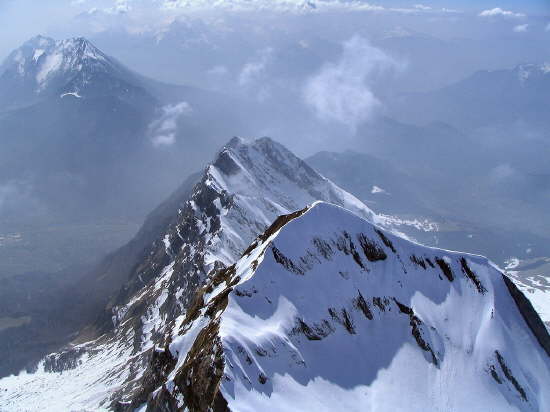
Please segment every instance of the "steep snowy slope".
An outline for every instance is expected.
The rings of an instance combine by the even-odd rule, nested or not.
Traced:
[[[403,172],[396,163],[381,160],[368,154],[347,151],[342,153],[320,152],[305,161],[332,181],[355,195],[380,215],[386,213],[396,214],[403,219],[414,220],[423,215],[435,231],[411,232],[411,227],[401,227],[403,231],[422,244],[484,255],[502,267],[506,267],[510,276],[531,301],[544,322],[550,327],[550,259],[543,257],[550,255],[550,225],[541,225],[547,218],[547,211],[550,206],[550,179],[531,175],[531,179],[519,177],[520,171],[511,181],[504,183],[499,191],[494,190],[491,165],[472,174],[454,171],[445,173],[433,170],[428,175],[421,173]],[[499,163],[505,157],[499,152]]]
[[[380,230],[376,226],[337,206],[319,203],[309,208],[280,218],[251,245],[236,264],[219,272],[198,295],[179,331],[164,352],[159,348],[157,368],[148,372],[162,383],[149,399],[147,411],[183,409],[193,411],[217,410],[222,411],[354,410],[361,411],[429,410],[448,411],[550,411],[550,338],[535,312],[509,280],[484,258],[420,246]]]
[[[516,258],[511,258],[507,263],[506,268],[506,272],[530,301],[550,332],[550,258],[545,257],[523,260]]]
[[[154,386],[145,370],[155,352],[153,348],[164,346],[171,337],[172,331],[177,331],[197,289],[203,285],[208,275],[235,262],[255,237],[269,226],[277,216],[300,209],[316,200],[324,200],[344,207],[367,219],[376,220],[376,216],[361,202],[320,175],[282,146],[265,137],[249,143],[235,137],[218,155],[214,162],[207,167],[188,197],[178,202],[180,210],[174,210],[171,222],[153,244],[140,254],[140,260],[129,263],[134,267],[121,291],[110,303],[96,325],[96,331],[86,329],[74,346],[41,362],[36,373],[26,373],[0,380],[0,387],[9,391],[0,398],[0,409],[23,410],[39,403],[47,410],[95,409],[121,405],[129,399],[144,402]],[[97,282],[110,282],[109,278],[98,274]],[[97,329],[104,334],[94,341]]]

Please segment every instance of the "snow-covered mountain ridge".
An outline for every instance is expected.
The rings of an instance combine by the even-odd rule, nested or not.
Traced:
[[[354,197],[323,177],[285,148],[267,137],[250,142],[235,137],[224,147],[191,188],[182,191],[170,221],[135,264],[125,285],[109,304],[95,330],[85,330],[71,346],[40,361],[35,370],[0,380],[0,408],[12,411],[32,410],[38,403],[44,411],[77,410],[203,410],[300,410],[341,408],[383,411],[397,386],[423,409],[461,410],[466,407],[476,410],[471,393],[495,409],[545,410],[549,395],[544,384],[550,378],[548,356],[541,347],[549,338],[536,313],[516,294],[523,313],[518,310],[500,273],[483,258],[423,247],[382,230],[388,219],[381,219]],[[397,399],[388,409],[400,407]]]
[[[277,220],[272,227],[256,240],[236,264],[218,273],[199,294],[179,332],[166,349],[176,360],[167,379],[150,397],[147,410],[219,410],[252,411],[266,408],[270,410],[474,410],[548,410],[550,391],[547,384],[550,378],[550,339],[533,309],[518,306],[512,296],[518,289],[484,258],[420,246],[385,232],[342,208],[321,203]],[[527,319],[541,325],[532,329],[525,323]]]
[[[106,409],[113,405],[123,405],[130,398],[147,397],[149,385],[144,374],[156,347],[162,347],[182,322],[197,289],[201,287],[210,275],[236,261],[257,235],[261,233],[280,215],[290,213],[318,200],[334,203],[353,211],[364,218],[376,220],[376,215],[357,199],[320,175],[284,147],[268,138],[248,142],[235,137],[224,147],[198,180],[190,195],[180,199],[167,228],[158,239],[143,252],[144,258],[136,262],[127,282],[107,308],[102,322],[96,327],[104,334],[94,341],[82,337],[78,344],[41,362],[36,373],[26,373],[0,380],[0,387],[9,387],[9,396],[0,401],[0,407],[22,410],[38,402],[55,410],[77,408]],[[37,387],[47,387],[49,391],[39,391]]]

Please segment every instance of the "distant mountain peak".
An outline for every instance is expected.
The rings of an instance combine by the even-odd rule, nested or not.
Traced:
[[[51,76],[60,71],[66,72],[71,71],[80,71],[85,68],[85,64],[95,61],[107,61],[108,57],[104,54],[89,41],[83,37],[76,37],[57,41],[51,38],[40,35],[38,35],[25,42],[21,47],[13,52],[8,58],[4,64],[6,70],[16,67],[15,74],[23,78],[30,78],[34,77],[37,83],[41,85]]]
[[[13,51],[4,62],[0,70],[0,93],[5,100],[15,106],[27,105],[43,98],[62,98],[68,95],[86,97],[108,94],[122,95],[134,92],[136,87],[135,77],[132,72],[104,53],[84,37],[77,37],[60,40],[38,35],[25,42],[21,47]]]

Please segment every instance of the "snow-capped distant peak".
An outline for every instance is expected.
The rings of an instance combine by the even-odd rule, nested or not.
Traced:
[[[35,56],[44,57],[40,61],[36,59],[37,66],[38,71],[36,75],[36,80],[40,88],[44,88],[48,80],[60,71],[65,72],[69,71],[74,72],[80,72],[88,65],[107,61],[105,55],[84,38],[73,38],[56,42],[47,50],[40,49],[35,51]]]
[[[107,73],[116,74],[122,71],[120,66],[83,37],[79,37],[62,40],[55,40],[51,38],[42,36],[36,36],[25,43],[18,49],[11,53],[3,64],[0,73],[1,81],[12,85],[12,88],[17,88],[23,91],[31,90],[37,95],[46,94],[61,95],[67,93],[80,93],[90,83],[93,76],[98,73]]]

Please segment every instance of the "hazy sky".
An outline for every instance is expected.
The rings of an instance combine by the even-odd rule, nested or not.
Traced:
[[[0,58],[4,57],[25,40],[37,34],[60,36],[86,34],[119,27],[135,32],[151,30],[157,30],[177,15],[217,11],[230,12],[271,11],[285,13],[319,13],[349,11],[367,12],[388,14],[415,15],[424,14],[428,16],[459,15],[487,21],[506,20],[516,32],[523,32],[534,29],[533,22],[541,25],[550,24],[550,3],[546,0],[460,0],[447,0],[407,1],[393,0],[367,2],[360,0],[165,0],[50,0],[46,1],[24,0],[0,0],[0,25],[2,32],[0,43]]]

